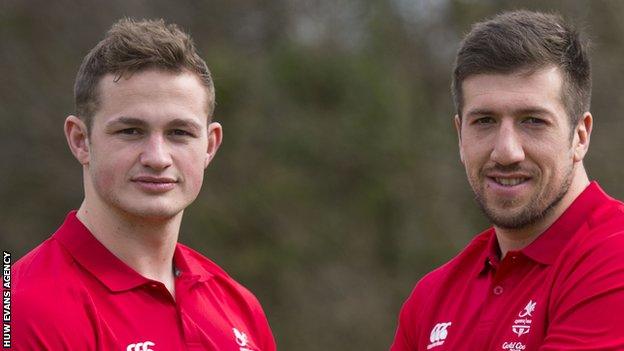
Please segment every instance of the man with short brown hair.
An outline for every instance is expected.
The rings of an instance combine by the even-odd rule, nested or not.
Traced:
[[[275,344],[264,313],[256,298],[212,262],[193,250],[177,242],[184,209],[194,201],[202,186],[204,170],[212,160],[222,141],[222,126],[211,120],[214,107],[214,89],[209,69],[197,53],[190,37],[175,25],[157,21],[124,19],[115,24],[100,43],[86,56],[78,72],[75,87],[76,114],[65,119],[65,133],[70,149],[83,168],[85,198],[79,209],[71,212],[54,235],[17,262],[14,267],[14,346],[20,350],[125,350],[130,351],[199,350],[274,351]]]
[[[517,11],[502,14],[474,26],[462,43],[457,55],[453,79],[453,93],[457,110],[454,120],[459,140],[460,156],[478,204],[494,226],[479,235],[457,256],[419,281],[402,309],[392,351],[441,350],[542,350],[624,350],[624,204],[608,196],[596,182],[590,182],[582,162],[588,150],[593,121],[589,108],[591,89],[590,65],[585,42],[559,16],[525,11]]]

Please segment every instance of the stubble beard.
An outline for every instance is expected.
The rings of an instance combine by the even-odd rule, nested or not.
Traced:
[[[573,165],[571,165],[566,172],[562,183],[556,195],[548,199],[547,194],[543,196],[539,194],[534,195],[530,200],[528,204],[524,206],[517,215],[511,216],[506,216],[502,215],[490,207],[482,194],[484,193],[483,189],[477,191],[473,185],[473,191],[475,195],[475,199],[481,210],[491,223],[499,228],[515,230],[524,228],[532,225],[538,222],[544,218],[558,205],[568,192],[572,182]],[[507,204],[513,205],[513,200]]]

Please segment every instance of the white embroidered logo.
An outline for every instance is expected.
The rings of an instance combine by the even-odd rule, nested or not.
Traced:
[[[526,345],[521,342],[517,341],[519,342],[505,342],[502,344],[502,348],[503,350],[512,351],[521,351],[526,350]]]
[[[528,304],[525,307],[523,312],[519,313],[519,317],[523,318],[528,316],[531,317],[532,317],[532,312],[535,310],[536,304],[537,303],[531,300],[530,300]]]
[[[430,343],[427,347],[428,350],[441,345],[444,343],[446,338],[447,338],[448,334],[447,328],[452,324],[450,321],[445,323],[439,323],[434,326],[431,332],[430,337]]]
[[[146,342],[142,342],[130,344],[126,347],[126,351],[154,351],[148,347],[152,346],[156,346],[154,345],[156,344],[150,341],[144,341]]]
[[[233,328],[234,336],[235,336],[235,340],[238,346],[240,346],[239,351],[254,351],[246,347],[248,343],[248,338],[246,334],[242,332],[240,332],[237,328]]]
[[[512,331],[519,337],[530,332],[530,329],[532,321],[532,314],[535,310],[536,306],[536,302],[530,300],[527,304],[522,311],[520,311],[518,315],[519,319],[516,319],[512,327]]]

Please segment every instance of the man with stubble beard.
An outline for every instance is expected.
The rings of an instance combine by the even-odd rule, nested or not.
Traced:
[[[624,350],[624,205],[606,194],[595,181],[589,180],[583,161],[588,149],[594,119],[589,111],[591,91],[590,65],[586,45],[577,32],[556,15],[524,11],[504,13],[475,25],[463,41],[457,55],[452,86],[457,112],[454,121],[459,141],[460,157],[479,205],[493,226],[480,234],[456,257],[420,280],[402,308],[392,351],[442,350],[508,350]]]

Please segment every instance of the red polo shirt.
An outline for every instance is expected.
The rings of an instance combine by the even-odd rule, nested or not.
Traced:
[[[499,249],[494,230],[490,229],[480,234],[456,257],[446,264],[425,276],[417,285],[401,310],[398,328],[391,351],[433,350],[473,351],[498,350],[512,351],[583,350],[624,350],[624,204],[609,197],[593,181],[555,223],[523,250],[508,252],[503,261],[499,260]]]
[[[268,323],[259,303],[251,293],[232,279],[216,265],[198,253],[180,244],[176,247],[173,259],[176,273],[175,286],[176,296],[175,301],[163,284],[143,277],[117,258],[96,239],[72,212],[53,236],[17,262],[13,268],[14,295],[13,306],[13,344],[15,350],[80,350],[159,351],[182,350],[275,351],[275,345]]]

